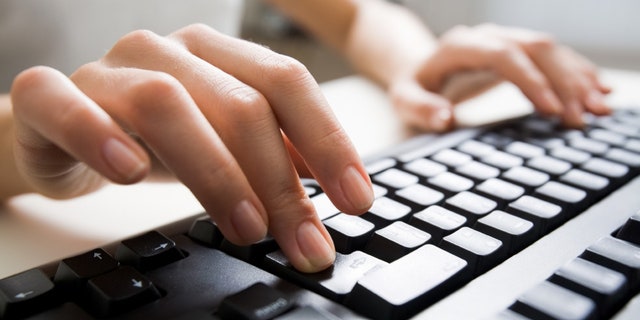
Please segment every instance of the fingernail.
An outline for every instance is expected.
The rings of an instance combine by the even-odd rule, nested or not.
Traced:
[[[561,102],[551,90],[544,90],[541,95],[541,101],[542,99],[544,105],[552,115],[558,115],[562,114],[563,110],[562,111],[563,108]]]
[[[441,108],[435,112],[431,118],[431,124],[430,126],[433,131],[439,132],[447,130],[449,128],[452,115],[452,111],[447,108]]]
[[[233,226],[236,232],[243,240],[246,244],[254,243],[264,238],[267,231],[267,226],[262,216],[255,206],[249,200],[244,200],[239,203],[230,219]]]
[[[298,227],[297,234],[297,241],[301,252],[307,261],[308,270],[301,270],[304,271],[313,272],[325,269],[333,263],[335,259],[335,252],[331,245],[327,241],[322,232],[311,222],[305,221]]]
[[[124,144],[115,138],[111,138],[104,143],[103,152],[105,157],[108,162],[121,176],[128,180],[132,180],[140,176],[146,169],[146,163],[134,152]]]
[[[363,212],[370,208],[372,204],[374,196],[373,195],[373,191],[369,179],[364,177],[354,166],[349,166],[344,173],[342,177],[341,184],[342,192],[346,195],[348,200],[355,209]]]

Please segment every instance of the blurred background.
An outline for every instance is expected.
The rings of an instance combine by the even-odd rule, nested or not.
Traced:
[[[421,16],[435,33],[439,34],[458,24],[473,26],[484,22],[492,22],[504,25],[525,27],[550,33],[560,42],[568,45],[598,64],[605,67],[640,71],[640,20],[637,16],[640,12],[640,0],[517,0],[394,0],[411,8],[420,8]],[[278,52],[293,56],[304,63],[319,82],[325,81],[354,73],[347,64],[336,54],[328,50],[307,37],[286,19],[259,0],[246,0],[245,17],[242,29],[242,37],[268,46]]]

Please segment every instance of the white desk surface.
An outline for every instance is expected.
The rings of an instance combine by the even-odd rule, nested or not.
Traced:
[[[114,242],[162,226],[171,222],[193,217],[203,212],[202,208],[185,187],[173,182],[147,182],[129,186],[110,185],[93,194],[66,201],[56,201],[32,194],[15,197],[0,208],[0,278],[37,266]],[[384,93],[379,87],[360,77],[354,76],[323,83],[322,88],[341,122],[352,138],[360,154],[364,157],[371,155],[410,137],[413,133],[398,120]],[[492,90],[457,107],[456,116],[460,123],[465,126],[481,124],[528,113],[532,110],[531,104],[511,84],[501,84]],[[640,73],[611,70],[603,70],[604,80],[615,89],[608,99],[614,105],[627,106],[640,105]]]

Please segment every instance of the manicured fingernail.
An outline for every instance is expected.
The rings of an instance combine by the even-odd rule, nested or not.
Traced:
[[[547,110],[549,112],[553,115],[558,115],[562,114],[563,110],[563,108],[562,104],[553,91],[549,90],[544,90],[541,95],[541,101],[543,102],[544,106]]]
[[[103,152],[106,159],[115,170],[123,177],[127,180],[132,180],[138,177],[146,171],[147,164],[134,152],[124,144],[115,138],[107,140],[103,148]]]
[[[349,166],[345,171],[342,177],[341,184],[342,191],[347,197],[354,209],[361,211],[365,211],[371,207],[374,198],[373,191],[369,179],[364,177],[354,166]]]
[[[448,129],[450,125],[452,114],[451,110],[447,108],[441,108],[435,112],[431,118],[431,122],[430,126],[433,131],[439,132],[444,131]]]
[[[254,243],[264,238],[267,231],[267,226],[262,216],[254,205],[249,200],[242,200],[237,206],[230,219],[233,226],[236,232],[243,240],[246,244]]]
[[[335,252],[322,233],[312,222],[304,221],[298,228],[296,236],[299,247],[301,252],[306,259],[309,270],[301,270],[304,271],[313,272],[325,269],[333,263],[335,259]]]

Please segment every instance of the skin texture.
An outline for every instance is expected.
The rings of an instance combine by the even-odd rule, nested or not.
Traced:
[[[304,273],[327,269],[336,258],[333,243],[299,181],[299,175],[315,177],[338,209],[351,215],[366,212],[373,202],[372,184],[346,133],[334,117],[312,76],[300,62],[273,52],[263,46],[230,37],[202,25],[190,25],[164,37],[142,29],[123,36],[103,58],[83,66],[69,76],[44,66],[29,68],[16,77],[10,95],[0,96],[0,170],[4,183],[0,187],[0,200],[25,192],[37,192],[53,198],[70,198],[94,191],[109,181],[122,184],[136,183],[155,173],[170,173],[190,189],[230,241],[242,246],[262,239],[267,232],[275,238],[293,265]],[[444,94],[453,77],[472,71],[489,72],[496,78],[515,82],[541,113],[560,116],[568,126],[580,126],[583,111],[604,115],[609,111],[602,98],[610,90],[600,83],[591,63],[546,35],[532,31],[489,25],[455,28],[437,39],[413,14],[391,3],[374,0],[269,0],[318,39],[344,55],[356,69],[380,83],[387,90],[400,117],[410,125],[429,131],[444,131],[453,128],[453,99]]]

